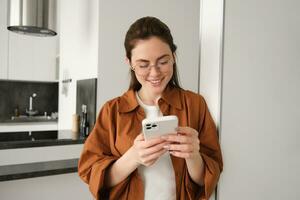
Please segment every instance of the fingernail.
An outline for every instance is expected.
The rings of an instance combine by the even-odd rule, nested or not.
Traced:
[[[167,139],[167,136],[161,136],[161,139]]]

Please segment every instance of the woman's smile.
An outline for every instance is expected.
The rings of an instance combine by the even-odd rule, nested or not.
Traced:
[[[160,79],[151,79],[146,81],[150,82],[153,87],[157,87],[160,86],[163,80],[163,78],[158,78]]]

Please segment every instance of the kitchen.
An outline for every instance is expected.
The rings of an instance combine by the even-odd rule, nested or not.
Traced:
[[[211,0],[175,1],[161,1],[158,5],[149,0],[118,1],[109,2],[102,0],[63,0],[57,1],[57,36],[43,38],[16,34],[7,30],[7,0],[0,0],[0,84],[9,92],[8,85],[13,83],[12,87],[21,88],[31,84],[30,88],[34,88],[36,84],[54,88],[56,95],[45,96],[35,88],[24,95],[17,91],[13,96],[21,103],[3,106],[3,102],[12,102],[0,95],[0,109],[4,110],[11,106],[7,120],[17,113],[24,114],[28,110],[37,110],[50,121],[44,122],[25,122],[20,125],[11,127],[0,125],[0,132],[39,132],[35,137],[58,137],[60,141],[49,142],[46,146],[41,139],[26,143],[27,147],[14,145],[0,149],[0,172],[2,167],[13,165],[26,172],[21,179],[0,181],[0,199],[92,199],[88,186],[81,181],[76,172],[76,161],[80,155],[84,140],[74,139],[71,132],[73,116],[77,111],[77,80],[94,80],[96,99],[95,116],[105,101],[123,93],[128,87],[128,67],[125,62],[125,54],[123,44],[125,31],[133,20],[141,16],[155,15],[166,21],[174,32],[174,37],[178,47],[178,63],[181,76],[180,80],[184,88],[203,94],[218,127],[221,146],[224,158],[224,168],[215,195],[210,199],[299,199],[300,195],[297,185],[300,174],[300,160],[298,155],[300,151],[298,121],[300,117],[300,96],[298,87],[300,74],[297,43],[299,34],[298,15],[299,2],[291,0],[285,1],[248,1],[244,2]],[[35,169],[31,164],[35,164],[45,170],[41,174],[30,171]],[[45,108],[40,105],[44,101],[50,101],[49,97],[54,108]],[[45,162],[57,169],[52,170],[43,166]],[[62,131],[54,136],[51,131]],[[41,136],[40,131],[49,132]]]
[[[97,42],[98,2],[94,1],[89,4],[82,1],[73,4],[73,8],[80,10],[84,4],[94,9],[89,11],[89,17],[96,19],[95,24],[88,29],[86,34],[79,33],[75,35],[60,27],[67,24],[72,31],[85,23],[87,19],[81,22],[77,21],[72,28],[70,16],[60,15],[61,11],[66,15],[71,11],[69,7],[70,2],[50,1],[50,3],[57,3],[56,15],[57,23],[56,27],[57,35],[44,37],[20,34],[7,30],[8,6],[9,0],[0,1],[0,25],[1,29],[0,34],[1,41],[0,56],[0,87],[1,111],[0,136],[1,140],[0,151],[0,193],[1,199],[15,199],[19,198],[32,199],[39,199],[49,193],[45,199],[64,199],[68,198],[79,199],[86,199],[91,198],[88,188],[79,178],[77,174],[77,162],[83,146],[84,140],[79,134],[71,132],[74,115],[76,113],[81,116],[81,106],[84,100],[87,107],[89,124],[92,129],[96,114],[97,58],[98,47]],[[85,45],[85,51],[79,43],[80,49],[72,48],[73,44],[85,38],[91,39],[89,43],[85,41],[80,42]],[[81,10],[82,16],[86,14],[86,10]],[[86,92],[90,101],[86,101]],[[71,55],[71,50],[77,55]],[[78,14],[74,13],[74,17]]]

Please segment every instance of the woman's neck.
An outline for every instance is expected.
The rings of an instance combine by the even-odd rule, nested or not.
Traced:
[[[161,96],[161,94],[152,94],[148,93],[141,89],[138,92],[138,94],[142,102],[147,105],[157,105],[158,101]]]

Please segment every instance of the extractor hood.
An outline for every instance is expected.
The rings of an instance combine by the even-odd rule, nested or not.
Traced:
[[[8,30],[18,33],[37,36],[56,36],[56,22],[57,0],[8,0],[8,24],[7,26]]]

